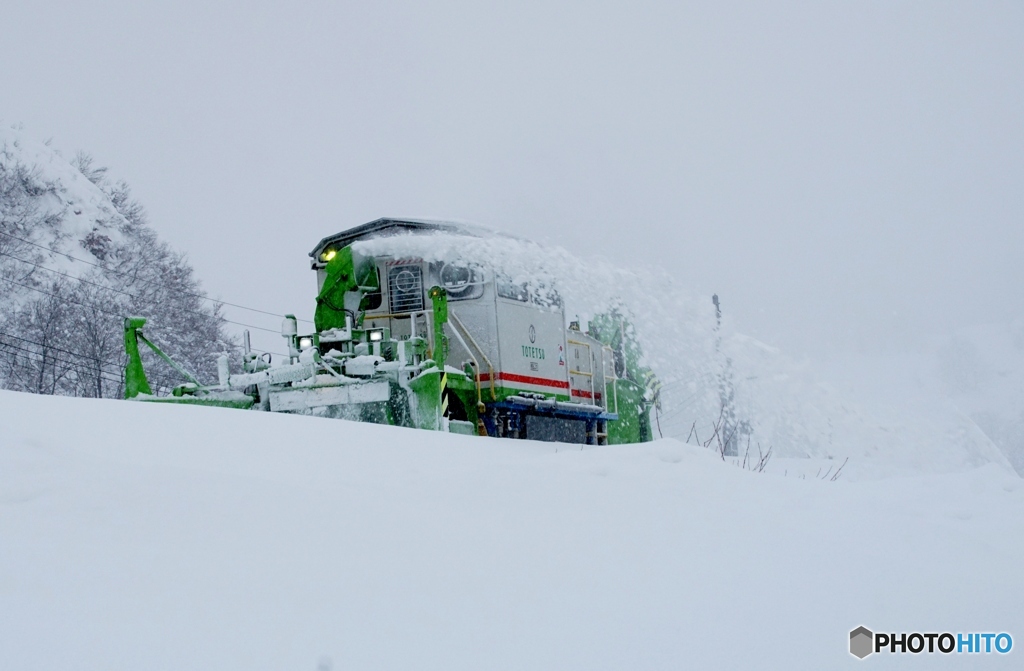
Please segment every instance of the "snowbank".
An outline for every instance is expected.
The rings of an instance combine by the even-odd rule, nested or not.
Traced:
[[[704,450],[667,440],[641,446],[596,449],[447,435],[340,421],[229,410],[0,393],[0,668],[9,669],[473,669],[833,669],[869,663],[879,668],[899,668],[900,656],[856,660],[846,652],[848,631],[861,624],[882,631],[1008,631],[1024,646],[1024,488],[1020,479],[993,465],[961,473],[860,482],[829,482],[746,472],[723,463]],[[942,656],[912,660],[933,667],[1015,667],[1021,652],[1004,657]]]

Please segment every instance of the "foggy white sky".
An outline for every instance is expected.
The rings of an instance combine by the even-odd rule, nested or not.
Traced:
[[[653,263],[671,269],[702,294],[717,292],[739,328],[797,353],[903,347],[963,324],[1024,318],[1024,123],[1024,5],[1008,2],[693,3],[392,3],[40,2],[5,4],[0,25],[0,118],[72,155],[80,147],[130,181],[161,235],[189,256],[213,296],[268,309],[311,315],[315,288],[306,255],[320,237],[385,214],[466,219],[631,264]]]

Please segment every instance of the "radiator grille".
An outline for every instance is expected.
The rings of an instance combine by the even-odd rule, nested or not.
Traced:
[[[398,265],[390,268],[388,272],[389,300],[389,312],[394,313],[402,313],[422,310],[424,305],[422,270],[420,265]]]

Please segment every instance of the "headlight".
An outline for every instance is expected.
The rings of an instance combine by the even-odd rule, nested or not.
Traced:
[[[335,249],[329,249],[322,254],[323,261],[330,261],[336,256],[337,252]]]
[[[383,330],[373,330],[369,332],[369,340],[375,342],[383,340]]]
[[[304,337],[299,339],[299,349],[307,349],[313,346],[313,342],[312,338],[308,337]]]

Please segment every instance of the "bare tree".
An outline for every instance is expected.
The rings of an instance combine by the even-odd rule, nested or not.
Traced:
[[[123,317],[146,316],[163,349],[202,379],[216,380],[216,356],[236,349],[236,343],[226,332],[220,305],[208,305],[201,286],[185,256],[170,249],[149,226],[143,206],[134,199],[126,182],[110,183],[105,167],[97,166],[91,156],[80,152],[71,163],[107,196],[113,214],[78,241],[77,256],[89,270],[72,275],[53,267],[57,246],[72,239],[62,224],[67,213],[53,203],[63,204],[64,187],[59,180],[47,180],[39,169],[19,163],[15,151],[0,146],[0,386],[39,393],[116,398],[123,393]],[[180,376],[162,361],[145,353],[147,369],[154,389],[168,389],[181,382]]]

